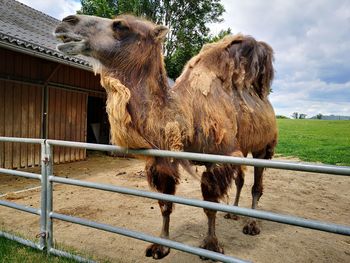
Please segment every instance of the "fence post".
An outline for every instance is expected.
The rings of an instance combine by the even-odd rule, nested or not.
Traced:
[[[50,176],[54,175],[53,174],[53,158],[52,149],[50,145],[45,141],[45,149],[47,158],[46,173],[47,177],[46,184],[46,226],[47,240],[46,238],[47,253],[50,253],[50,251],[53,246],[53,227],[51,215],[52,211],[53,203],[53,199],[52,195],[53,195],[52,183],[50,180]]]
[[[41,199],[40,220],[40,235],[39,233],[40,239],[40,249],[44,249],[46,247],[47,229],[46,231],[47,225],[46,227],[47,221],[46,211],[47,207],[46,202],[47,193],[46,188],[47,190],[47,161],[46,148],[45,141],[41,143]]]

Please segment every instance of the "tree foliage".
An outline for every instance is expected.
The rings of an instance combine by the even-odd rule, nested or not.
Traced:
[[[82,8],[77,12],[83,14],[94,15],[111,18],[116,15],[127,13],[147,18],[155,23],[164,25],[168,27],[169,31],[164,47],[165,61],[168,74],[171,78],[175,78],[179,76],[185,63],[193,56],[198,53],[204,43],[210,41],[208,23],[216,23],[222,21],[222,15],[225,10],[220,0],[191,0],[187,1],[183,0],[87,0],[81,0]]]
[[[117,9],[118,4],[116,0],[81,0],[81,5],[82,5],[81,9],[76,13],[80,14],[93,15],[107,18],[111,18],[117,14],[118,12],[118,7]]]
[[[228,35],[232,34],[232,32],[231,28],[229,28],[225,30],[221,30],[218,34],[213,36],[211,34],[207,40],[208,43],[211,43],[216,42]]]

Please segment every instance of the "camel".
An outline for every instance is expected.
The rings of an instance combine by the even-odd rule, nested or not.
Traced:
[[[106,107],[111,127],[111,143],[133,149],[159,149],[246,157],[249,152],[256,158],[268,159],[272,158],[277,139],[277,131],[274,111],[268,99],[270,88],[274,73],[273,64],[273,50],[267,43],[257,41],[252,37],[240,34],[228,36],[216,43],[204,45],[200,53],[189,61],[173,87],[169,87],[162,54],[162,43],[168,31],[166,27],[129,15],[123,15],[110,19],[81,15],[72,15],[63,19],[54,32],[55,36],[64,42],[57,46],[58,50],[69,55],[83,55],[91,58],[95,73],[101,74],[101,85],[105,88],[107,95]],[[228,190],[234,180],[237,188],[234,205],[238,205],[240,194],[244,181],[244,168],[238,165],[191,162],[167,158],[147,157],[145,169],[149,185],[159,192],[173,195],[180,181],[179,164],[189,169],[190,165],[204,165],[205,169],[200,180],[203,199],[207,201],[218,202],[227,196]],[[200,247],[224,254],[215,232],[216,211],[204,209],[208,222],[208,232]],[[263,192],[263,168],[254,168],[254,184],[252,188],[252,208],[255,209]],[[163,219],[160,237],[169,238],[170,216],[173,210],[172,202],[158,201]],[[146,256],[158,259],[165,257],[170,252],[170,248],[157,244],[152,244],[146,248]],[[252,235],[259,234],[260,230],[254,219],[249,219],[242,232]]]

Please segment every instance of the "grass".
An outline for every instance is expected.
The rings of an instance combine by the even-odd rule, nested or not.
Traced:
[[[321,162],[326,164],[345,165],[350,166],[350,121],[338,121],[310,120],[278,119],[277,121],[279,129],[279,141],[277,146],[276,153],[285,156],[290,156],[297,157],[304,161],[313,162]]]
[[[74,260],[61,257],[52,256],[52,255],[49,256],[44,252],[28,247],[11,240],[7,239],[3,237],[0,237],[0,263],[58,263],[77,263]]]

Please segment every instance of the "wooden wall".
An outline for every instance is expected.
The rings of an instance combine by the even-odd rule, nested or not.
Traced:
[[[77,141],[86,142],[87,108],[88,96],[104,98],[105,93],[99,82],[99,77],[88,71],[76,68],[6,49],[0,47],[0,136],[42,138],[42,110],[44,101],[48,101],[47,112],[47,121],[46,125],[47,131],[47,138],[52,139]],[[0,142],[0,167],[11,168],[17,168],[38,165],[40,161],[40,147],[35,145],[20,143],[6,143]],[[54,147],[54,162],[59,163],[86,159],[86,151],[81,149],[75,149],[59,147]],[[48,99],[44,99],[44,86],[48,87]]]
[[[59,89],[50,87],[49,92],[48,117],[48,139],[54,139],[71,141],[86,142],[87,124],[86,120],[87,116],[87,101],[88,97],[87,93]],[[78,160],[82,160],[86,158],[86,150],[84,149],[62,147],[54,146],[54,163],[60,163],[69,162]]]
[[[40,87],[0,81],[0,136],[17,137],[40,138],[41,124],[42,90]],[[17,143],[8,143],[0,142],[0,167],[13,168],[26,167],[40,164],[40,145]]]

